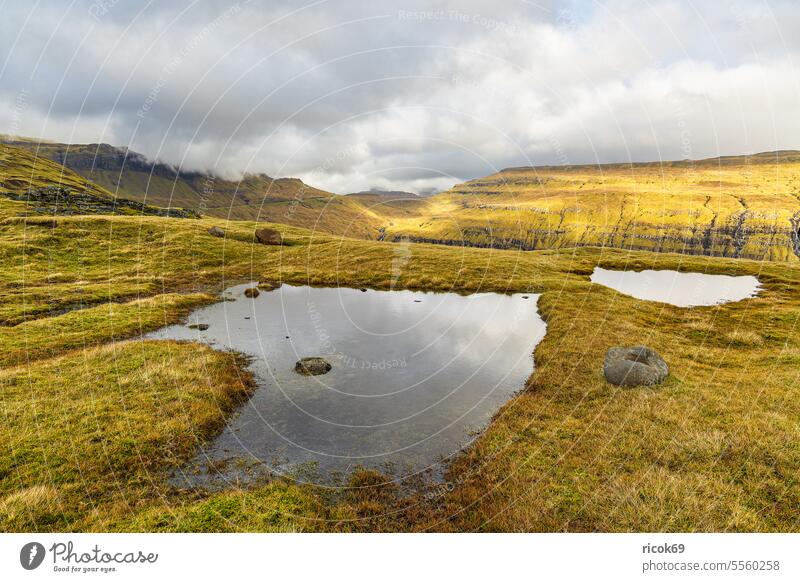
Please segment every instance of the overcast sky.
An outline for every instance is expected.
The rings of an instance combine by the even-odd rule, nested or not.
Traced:
[[[299,177],[316,186],[340,193],[376,188],[418,191],[442,188],[510,166],[694,158],[782,149],[800,149],[800,3],[796,0],[753,0],[471,1],[447,2],[318,0],[314,2],[273,0],[140,2],[123,0],[59,1],[12,0],[0,3],[0,132],[76,143],[103,142],[130,147],[154,159],[235,179],[246,171]]]

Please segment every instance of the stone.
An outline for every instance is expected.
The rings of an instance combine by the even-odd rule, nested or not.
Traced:
[[[251,298],[255,298],[259,296],[260,292],[259,292],[258,288],[254,287],[246,289],[245,289],[244,293],[245,297]]]
[[[207,230],[208,234],[215,237],[224,238],[225,236],[225,231],[221,228],[217,226],[212,227]]]
[[[209,324],[204,323],[200,323],[198,324],[190,324],[188,327],[191,329],[196,329],[202,331],[209,329]]]
[[[295,371],[302,375],[320,375],[328,373],[332,369],[332,365],[328,361],[321,357],[306,357],[298,361],[295,365]]]
[[[658,353],[646,346],[635,346],[631,347],[611,347],[606,354],[604,362],[604,374],[607,381],[616,385],[629,387],[636,386],[649,386],[659,384],[665,380],[669,373],[668,365]]]
[[[282,245],[282,236],[280,232],[271,228],[263,228],[255,231],[255,238],[257,242],[267,245]]]

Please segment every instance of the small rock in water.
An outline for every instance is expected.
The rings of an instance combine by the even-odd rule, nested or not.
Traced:
[[[212,227],[207,230],[208,234],[212,236],[221,238],[225,237],[225,231],[221,228],[217,226]]]
[[[367,289],[365,288],[361,288],[360,291],[363,292],[367,292]]]
[[[527,299],[530,297],[527,295],[523,295],[522,297],[523,299]]]
[[[414,302],[419,303],[422,301],[420,300],[415,299]]]
[[[259,292],[258,288],[254,287],[246,289],[245,289],[244,293],[245,297],[251,298],[255,298],[259,296],[260,292]]]
[[[613,384],[621,386],[647,386],[659,384],[668,376],[669,372],[668,366],[661,356],[652,349],[644,346],[635,346],[631,347],[611,347],[606,354],[604,362],[604,374],[607,381]]]
[[[192,324],[188,325],[189,329],[196,329],[202,331],[209,329],[209,324],[205,323],[199,323],[197,324]]]
[[[331,370],[332,366],[328,361],[321,357],[306,357],[297,362],[294,369],[298,373],[302,375],[320,375],[325,374]]]

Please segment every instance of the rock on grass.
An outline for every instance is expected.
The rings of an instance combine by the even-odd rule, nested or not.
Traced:
[[[281,245],[283,242],[281,233],[275,229],[269,228],[263,228],[255,231],[255,240],[261,244],[270,245]]]
[[[655,350],[644,346],[634,346],[632,347],[613,347],[607,351],[604,362],[604,374],[607,381],[613,384],[623,386],[646,386],[660,384],[667,376],[669,372],[667,364]]]

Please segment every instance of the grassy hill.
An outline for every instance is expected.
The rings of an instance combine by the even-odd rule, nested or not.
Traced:
[[[37,156],[24,148],[16,147],[0,143],[0,190],[17,194],[24,193],[32,189],[56,186],[69,188],[76,192],[93,194],[113,198],[112,193],[75,172],[61,165],[41,156]]]
[[[53,215],[99,213],[117,213],[159,215],[179,217],[196,216],[193,212],[177,208],[163,208],[120,197],[67,168],[59,164],[38,156],[26,149],[0,143],[0,197],[25,202],[26,212]]]
[[[729,257],[796,261],[800,244],[797,233],[800,226],[800,152],[776,152],[747,157],[728,157],[701,161],[590,166],[513,168],[459,185],[430,199],[420,216],[392,220],[385,230],[389,240],[405,236],[413,240],[505,248],[536,249],[594,246]]]
[[[166,164],[149,161],[139,153],[105,144],[67,144],[5,137],[6,145],[28,150],[35,156],[60,164],[99,187],[120,196],[158,206],[189,208],[204,215],[233,220],[260,220],[308,227],[322,232],[362,238],[376,238],[385,218],[370,210],[370,202],[365,203],[357,197],[339,196],[310,186],[295,178],[272,178],[263,174],[248,174],[238,181],[231,181],[200,172],[177,171]]]
[[[149,162],[138,154],[103,144],[71,145],[22,141],[14,143],[65,165],[92,182],[126,197],[162,206],[182,206],[219,218],[258,220],[305,227],[318,232],[374,240],[407,240],[453,245],[531,250],[594,246],[764,260],[798,261],[800,242],[800,152],[786,151],[692,161],[512,168],[455,186],[447,192],[423,198],[404,192],[367,192],[338,196],[306,185],[297,179],[250,175],[235,183],[199,173],[178,172],[163,164]]]

